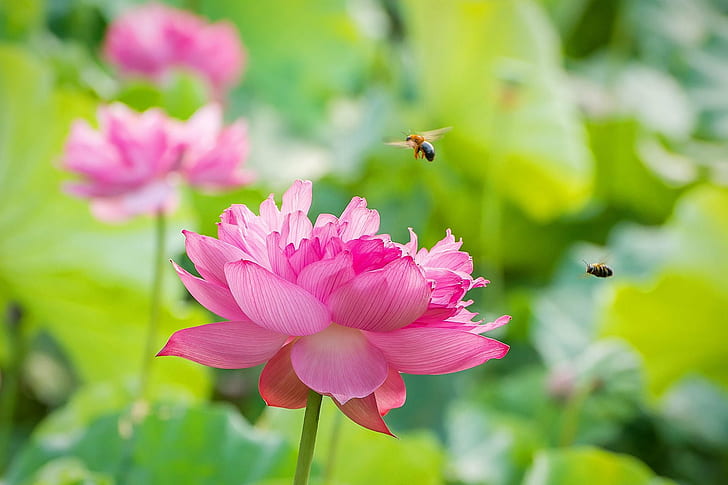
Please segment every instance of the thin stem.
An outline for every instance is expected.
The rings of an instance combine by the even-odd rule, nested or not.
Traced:
[[[20,377],[21,362],[25,357],[25,343],[21,335],[20,327],[22,316],[20,308],[13,303],[9,303],[6,313],[7,317],[3,324],[7,325],[8,346],[9,356],[7,365],[2,371],[2,382],[0,386],[0,476],[9,462],[11,447],[13,432],[13,420],[17,407]]]
[[[297,465],[293,485],[304,485],[308,484],[313,455],[315,444],[321,406],[322,396],[311,389],[309,392],[303,425],[299,449]]]
[[[570,396],[566,404],[562,417],[562,421],[559,440],[560,446],[570,446],[575,440],[578,430],[582,410],[588,398],[596,386],[592,382],[587,382],[576,387]]]
[[[328,454],[324,471],[323,482],[325,484],[331,483],[333,479],[333,474],[336,461],[339,439],[341,434],[342,420],[342,413],[335,413],[333,425],[329,442],[329,447]]]
[[[161,298],[165,249],[165,236],[166,220],[163,212],[159,211],[156,215],[155,222],[155,247],[153,263],[153,278],[150,297],[150,309],[146,340],[142,361],[140,378],[139,397],[144,397],[149,380],[155,347],[155,341],[158,331],[161,302]]]

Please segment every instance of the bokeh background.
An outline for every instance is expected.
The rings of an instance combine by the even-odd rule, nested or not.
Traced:
[[[314,179],[314,212],[339,213],[353,195],[363,196],[382,216],[382,231],[405,243],[410,226],[431,246],[450,228],[475,259],[476,272],[493,281],[486,289],[472,290],[473,308],[489,320],[504,313],[514,318],[494,336],[513,346],[506,358],[452,376],[407,376],[408,403],[386,417],[398,440],[360,428],[324,406],[313,474],[314,484],[728,484],[728,0],[361,0],[287,1],[190,0],[171,3],[213,20],[227,19],[237,25],[248,55],[243,81],[226,98],[227,119],[246,118],[252,147],[247,166],[258,175],[255,184],[225,195],[186,193],[182,207],[170,220],[168,257],[184,262],[182,228],[213,235],[219,213],[231,203],[259,204],[271,191],[279,195],[296,177]],[[5,484],[289,484],[303,412],[265,408],[257,392],[258,369],[222,372],[171,357],[154,361],[152,409],[132,436],[128,417],[141,364],[152,269],[153,221],[147,217],[113,227],[94,221],[85,202],[64,195],[58,159],[73,118],[94,119],[97,106],[118,99],[139,110],[157,105],[184,119],[206,100],[196,76],[184,72],[163,88],[140,82],[122,82],[99,54],[107,24],[137,2],[104,0],[2,0],[0,7],[0,421],[0,472]],[[186,292],[169,267],[165,273],[164,318],[158,346],[176,329],[214,321]],[[434,164],[412,159],[412,152],[384,145],[408,132],[454,126],[440,142]],[[584,276],[584,261],[609,263],[616,273],[610,280]]]

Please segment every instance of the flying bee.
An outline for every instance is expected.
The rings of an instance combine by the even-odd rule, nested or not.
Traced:
[[[605,278],[613,276],[614,273],[612,268],[603,263],[588,263],[584,262],[586,265],[586,273],[601,278]]]
[[[445,127],[436,130],[428,131],[417,134],[409,134],[404,141],[390,142],[386,144],[390,145],[414,149],[414,159],[424,158],[431,162],[435,159],[435,150],[433,145],[431,142],[438,139],[453,128],[451,127]]]

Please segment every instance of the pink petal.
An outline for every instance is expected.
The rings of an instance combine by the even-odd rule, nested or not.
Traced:
[[[189,231],[183,230],[186,240],[185,244],[187,254],[202,277],[207,280],[216,283],[221,286],[227,286],[224,270],[224,265],[229,262],[236,261],[243,259],[250,259],[248,255],[240,249],[227,243],[211,237],[205,236]]]
[[[347,220],[342,218],[342,222],[346,222],[346,226],[342,232],[341,237],[344,241],[355,239],[367,235],[375,235],[379,228],[380,220],[378,211],[364,208],[358,208],[351,211]]]
[[[316,239],[302,239],[298,247],[289,258],[289,261],[294,271],[297,275],[307,266],[324,258],[320,240]]]
[[[272,193],[268,198],[261,203],[259,211],[260,213],[260,219],[261,223],[267,232],[280,232],[280,228],[283,221],[283,217],[276,205]]]
[[[327,259],[312,263],[305,267],[298,276],[297,283],[307,290],[321,301],[326,302],[331,292],[354,277],[354,272],[352,268],[352,255],[347,252],[341,252],[333,259]]]
[[[152,215],[158,212],[168,213],[173,211],[179,202],[176,190],[172,184],[164,180],[158,180],[137,188],[115,197],[92,199],[92,212],[97,219],[106,222],[122,222],[134,216],[142,214]]]
[[[252,321],[265,328],[288,335],[307,335],[316,333],[328,327],[331,321],[328,309],[318,300],[304,289],[278,276],[250,261],[240,261],[226,264],[225,272],[232,294],[239,306]]]
[[[304,215],[308,213],[312,200],[312,182],[305,180],[296,180],[293,184],[284,194],[282,198],[282,203],[281,212],[284,214],[291,213],[297,211],[301,211]]]
[[[404,257],[389,264],[382,269],[361,273],[331,294],[328,304],[331,309],[334,322],[349,327],[377,331],[389,331],[403,327],[411,323],[424,313],[427,308],[431,292],[429,285],[418,268],[410,257]]]
[[[381,416],[377,407],[377,402],[373,394],[364,398],[352,399],[344,404],[340,404],[335,398],[333,401],[346,416],[356,423],[370,430],[386,434],[391,436],[396,437],[389,429]]]
[[[218,322],[179,330],[172,335],[164,347],[157,355],[162,356],[177,356],[212,367],[229,369],[246,368],[258,365],[265,362],[275,355],[286,340],[287,336],[262,328],[254,324],[246,322]]]
[[[456,372],[474,367],[492,358],[502,358],[508,352],[509,346],[498,341],[486,338],[469,332],[442,328],[414,327],[384,333],[374,332],[366,332],[366,337],[383,352],[390,366],[403,373],[432,375]]]
[[[340,220],[344,225],[344,229],[341,236],[344,241],[355,239],[364,235],[373,235],[379,230],[379,213],[375,210],[366,209],[366,200],[360,197],[354,197],[342,213]]]
[[[408,229],[410,236],[410,241],[402,246],[405,250],[408,255],[415,256],[417,252],[418,240],[417,234],[414,232],[413,228],[409,227]]]
[[[496,328],[498,328],[509,323],[512,317],[508,315],[504,315],[496,319],[495,321],[486,323],[481,325],[477,325],[472,331],[479,334],[487,332]]]
[[[303,384],[295,373],[291,364],[290,353],[292,345],[288,344],[283,347],[270,359],[261,372],[259,383],[259,393],[267,405],[291,409],[302,408],[306,406],[309,388]]]
[[[239,307],[235,301],[229,289],[207,281],[203,279],[195,277],[173,262],[174,269],[189,292],[199,303],[212,312],[228,320],[250,322],[250,320]]]
[[[270,270],[275,274],[288,281],[295,283],[297,275],[290,263],[284,247],[281,247],[281,241],[282,237],[280,233],[274,232],[269,234],[266,240],[267,254],[267,259],[270,265]]]
[[[374,393],[379,411],[382,416],[386,415],[391,409],[398,408],[404,405],[406,398],[406,389],[405,384],[399,372],[390,368],[387,378],[383,384]]]
[[[306,215],[306,214],[300,211],[296,211],[291,213],[286,214],[281,229],[281,235],[286,244],[293,244],[297,249],[302,239],[311,237],[312,229],[313,227],[311,222]]]
[[[316,334],[303,337],[294,343],[291,353],[291,361],[294,369],[303,383],[320,394],[328,394],[345,404],[349,399],[368,396],[383,384],[388,374],[388,368],[382,354],[377,348],[370,344],[360,331],[333,324],[326,329]]]

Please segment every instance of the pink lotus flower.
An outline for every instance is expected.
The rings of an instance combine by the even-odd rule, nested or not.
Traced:
[[[104,55],[125,75],[138,75],[150,78],[156,82],[164,82],[173,69],[189,69],[205,79],[218,98],[238,82],[241,75],[245,56],[239,36],[234,26],[228,22],[208,23],[203,19],[191,13],[161,4],[152,3],[129,10],[111,24],[104,43]]]
[[[152,109],[138,114],[119,102],[99,109],[99,129],[95,130],[85,120],[77,120],[72,126],[61,164],[67,170],[79,174],[82,180],[66,184],[66,190],[73,195],[91,199],[92,212],[98,219],[108,222],[120,222],[136,215],[173,211],[178,201],[177,185],[185,179],[193,186],[216,189],[236,186],[248,181],[249,177],[239,171],[247,150],[246,128],[241,121],[223,129],[221,110],[215,105],[203,107],[186,122],[171,120],[160,109]]]
[[[418,249],[414,232],[408,245],[393,243],[387,235],[378,235],[379,213],[366,208],[366,201],[355,196],[339,218],[322,213],[313,224],[307,216],[312,198],[312,182],[298,181],[284,194],[280,211],[271,196],[260,205],[260,215],[256,215],[244,205],[233,205],[222,214],[217,239],[185,231],[187,253],[201,277],[196,277],[175,264],[176,271],[191,294],[206,308],[227,320],[175,331],[159,354],[179,356],[209,366],[221,368],[246,368],[266,363],[259,381],[259,391],[268,405],[289,408],[304,408],[309,389],[330,397],[350,419],[374,431],[391,434],[382,418],[390,409],[404,405],[406,387],[399,373],[442,374],[467,369],[506,354],[509,346],[478,334],[506,323],[511,317],[505,316],[488,325],[479,325],[465,308],[472,302],[461,299],[469,289],[487,284],[482,278],[472,279],[472,260],[450,233],[431,250]]]
[[[241,170],[241,161],[247,159],[248,149],[247,126],[241,119],[226,127],[223,124],[222,108],[216,104],[210,104],[198,110],[187,122],[177,123],[177,134],[184,147],[184,154],[180,167],[181,173],[190,184],[196,187],[213,190],[237,187],[252,182],[251,175]]]

